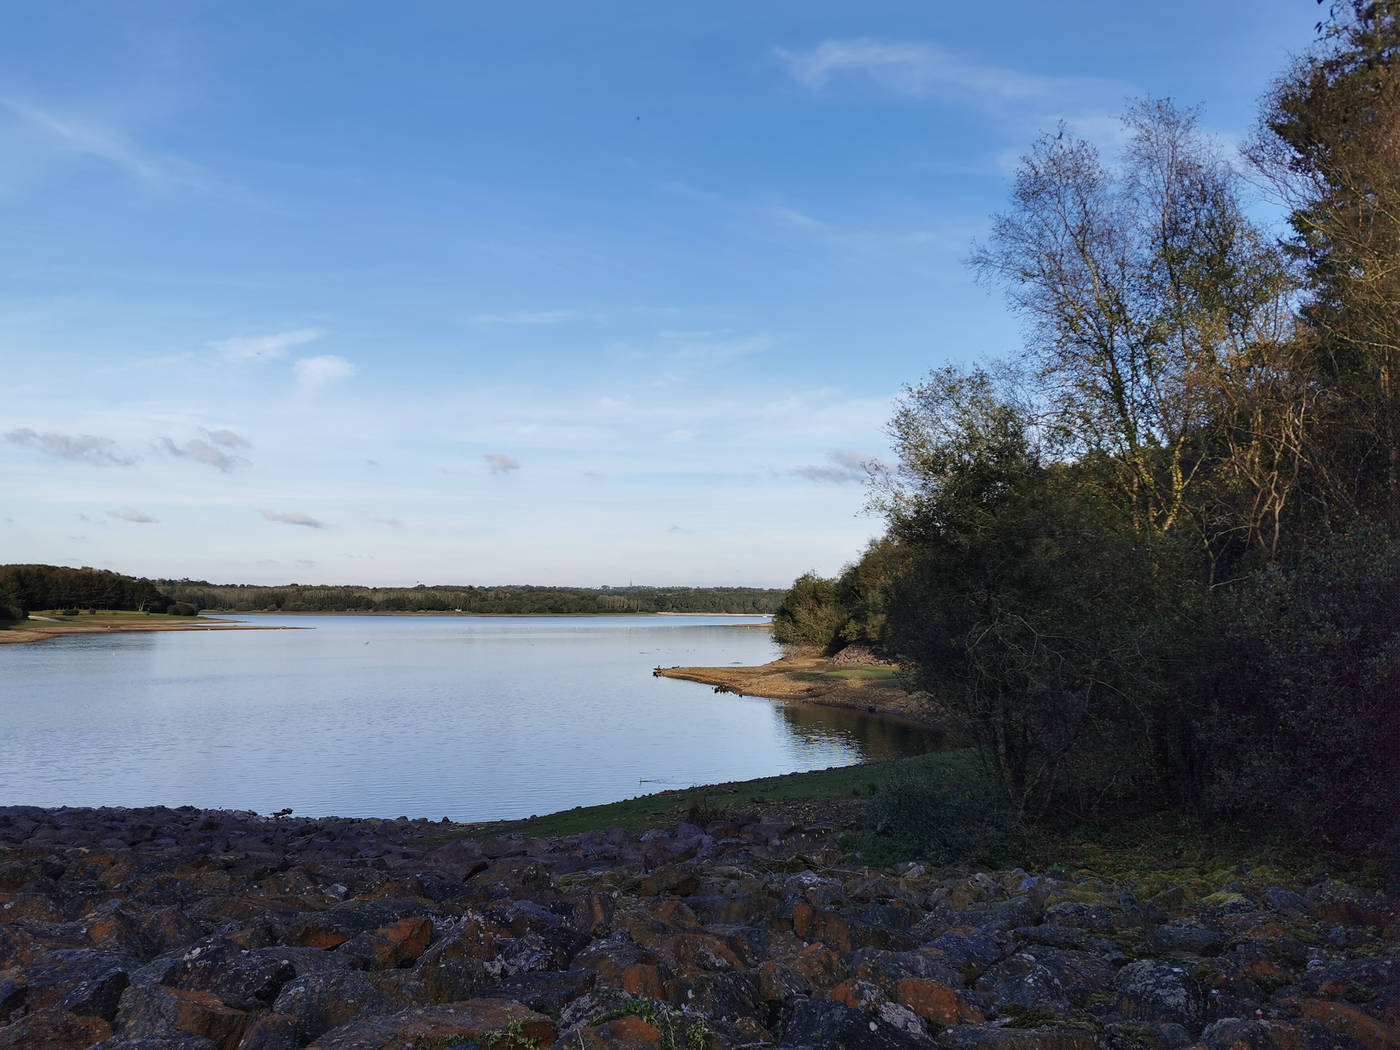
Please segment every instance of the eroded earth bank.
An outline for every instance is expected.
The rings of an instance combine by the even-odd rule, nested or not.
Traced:
[[[231,811],[8,808],[0,811],[0,1047],[126,1050],[243,1050],[477,1047],[804,1047],[899,1048],[988,1046],[1032,1050],[1089,1050],[1094,1047],[1383,1048],[1400,1044],[1400,931],[1393,898],[1326,878],[1307,885],[1279,885],[1242,871],[1206,895],[1026,872],[861,868],[838,848],[839,827],[742,815],[637,834],[613,828],[559,839],[447,839],[457,828],[418,821],[265,818]]]

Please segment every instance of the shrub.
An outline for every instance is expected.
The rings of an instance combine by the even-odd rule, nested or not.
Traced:
[[[1027,843],[1014,806],[992,781],[963,780],[947,774],[931,777],[908,776],[883,782],[877,787],[873,803],[875,833],[855,844],[868,859],[882,864],[918,858],[939,864],[1005,866]]]
[[[1372,845],[1399,825],[1400,805],[1400,549],[1379,527],[1361,526],[1315,547],[1289,567],[1271,566],[1253,576],[1223,603],[1219,651],[1210,662],[1216,670],[1206,739],[1211,749],[1206,797],[1215,810],[1232,817],[1267,821],[1287,831],[1319,837],[1334,844]]]

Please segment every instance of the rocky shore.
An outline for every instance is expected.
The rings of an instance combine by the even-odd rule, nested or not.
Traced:
[[[1170,885],[1137,886],[1037,872],[862,868],[838,848],[839,827],[751,814],[635,834],[616,828],[557,839],[451,837],[461,829],[420,821],[273,818],[225,811],[0,808],[0,1049],[101,1047],[105,1050],[381,1050],[654,1047],[1004,1048],[1008,1050],[1385,1048],[1400,1045],[1400,930],[1395,899],[1332,879],[1285,886],[1241,870],[1202,898]]]

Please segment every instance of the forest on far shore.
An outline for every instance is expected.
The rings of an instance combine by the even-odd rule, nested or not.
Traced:
[[[290,584],[278,586],[212,584],[201,581],[158,579],[155,585],[171,598],[203,610],[219,612],[446,612],[529,615],[676,613],[707,614],[772,614],[783,597],[784,590],[742,587],[665,587],[635,586],[587,588],[520,585],[484,586],[445,585],[404,587],[323,586]]]
[[[771,615],[783,597],[784,590],[746,587],[662,587],[638,586],[586,588],[519,585],[487,586],[452,585],[401,587],[215,584],[187,579],[139,579],[106,570],[29,564],[0,565],[0,619],[18,620],[41,610],[79,610],[174,612],[187,616],[202,612],[337,612],[370,613],[440,612],[486,615],[644,614],[649,613]]]

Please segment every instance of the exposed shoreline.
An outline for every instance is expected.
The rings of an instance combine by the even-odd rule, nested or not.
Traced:
[[[681,666],[653,669],[654,676],[695,682],[743,696],[756,696],[780,701],[850,709],[944,732],[958,729],[956,718],[925,694],[904,690],[895,676],[894,668],[866,665],[835,668],[816,651],[802,651],[759,666],[719,667]]]
[[[261,625],[211,618],[193,618],[168,622],[136,620],[112,623],[103,621],[91,623],[68,621],[30,619],[0,631],[0,644],[25,644],[74,635],[149,632],[266,630],[303,630],[307,628],[278,625]]]

